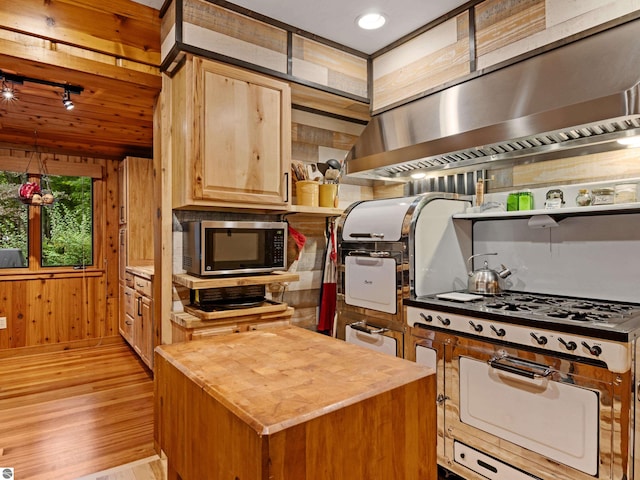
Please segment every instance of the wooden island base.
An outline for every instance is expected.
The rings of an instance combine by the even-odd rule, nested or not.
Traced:
[[[435,374],[433,370],[408,361],[381,354],[297,327],[290,326],[262,331],[253,331],[185,343],[161,346],[156,349],[156,437],[168,460],[169,480],[433,480],[437,479]]]

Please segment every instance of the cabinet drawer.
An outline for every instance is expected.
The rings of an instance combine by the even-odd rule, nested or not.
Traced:
[[[124,294],[124,305],[125,303],[124,310],[126,315],[132,317],[136,316],[135,301],[135,293],[134,289],[129,287],[125,287]]]
[[[282,327],[290,325],[290,321],[288,320],[281,320],[269,321],[261,323],[253,323],[248,325],[247,330],[250,331],[261,330],[273,328],[278,327]]]
[[[152,283],[151,281],[138,276],[134,276],[135,290],[143,295],[152,298]]]
[[[193,331],[192,336],[192,340],[196,340],[205,339],[210,337],[231,334],[240,332],[240,329],[238,325],[230,325],[226,326],[216,327],[211,327],[198,329]]]
[[[135,319],[131,316],[129,314],[125,314],[122,324],[120,326],[120,332],[127,341],[131,344],[133,343],[133,332]]]
[[[125,283],[127,287],[134,288],[134,282],[135,276],[131,273],[127,271],[126,270],[124,275],[125,281]]]

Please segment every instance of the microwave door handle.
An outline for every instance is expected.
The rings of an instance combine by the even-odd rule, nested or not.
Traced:
[[[492,368],[525,377],[530,379],[545,378],[549,376],[553,371],[551,367],[507,356],[492,357],[488,362],[488,363]]]

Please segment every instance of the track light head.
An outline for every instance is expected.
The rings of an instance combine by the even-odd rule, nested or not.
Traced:
[[[65,107],[67,110],[71,110],[74,108],[74,104],[70,98],[70,91],[66,89],[65,90],[62,96],[62,102]]]
[[[15,99],[16,99],[15,93],[15,89],[12,83],[10,86],[7,82],[3,81],[2,86],[1,93],[3,100],[7,101],[11,101]]]

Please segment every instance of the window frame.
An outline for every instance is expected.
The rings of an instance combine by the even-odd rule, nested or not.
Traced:
[[[104,166],[97,164],[90,164],[61,161],[51,158],[44,158],[46,154],[39,154],[26,152],[30,155],[41,155],[40,160],[24,158],[0,156],[0,170],[26,174],[29,181],[37,181],[40,185],[42,174],[51,175],[86,177],[91,178],[92,186],[92,206],[93,216],[92,237],[93,263],[85,267],[83,271],[102,270],[99,266],[98,253],[100,251],[99,238],[104,227],[96,216],[96,212],[102,211],[96,207],[100,201],[100,194],[104,180]],[[42,253],[41,208],[48,208],[37,206],[28,206],[28,266],[24,267],[0,269],[0,276],[12,275],[48,273],[61,273],[77,271],[78,267],[70,266],[54,266],[46,267],[42,266]]]

